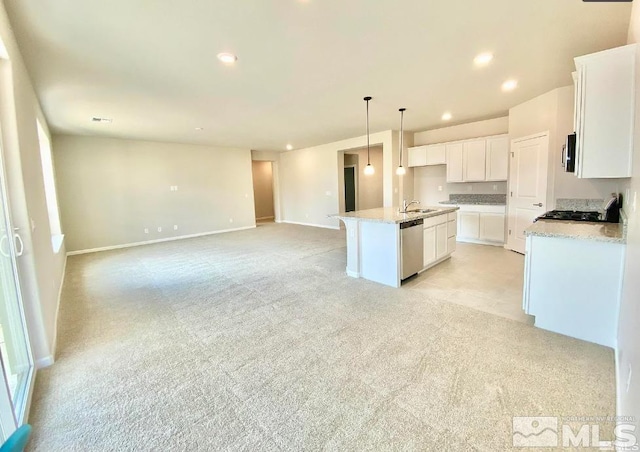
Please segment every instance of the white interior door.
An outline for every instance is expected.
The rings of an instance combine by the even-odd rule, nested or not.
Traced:
[[[532,224],[535,218],[546,211],[546,202],[549,141],[548,133],[543,133],[534,136],[513,140],[511,145],[509,209],[507,248],[524,254],[526,241],[525,239],[524,230]]]

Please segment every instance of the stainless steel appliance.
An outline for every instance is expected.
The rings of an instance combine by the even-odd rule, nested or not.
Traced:
[[[401,258],[401,279],[403,280],[415,274],[423,268],[423,229],[424,219],[417,219],[409,221],[400,224]]]

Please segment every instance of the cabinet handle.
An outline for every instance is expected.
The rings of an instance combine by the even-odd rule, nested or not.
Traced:
[[[536,203],[538,204],[533,204],[533,206],[541,207],[544,205],[541,203]]]

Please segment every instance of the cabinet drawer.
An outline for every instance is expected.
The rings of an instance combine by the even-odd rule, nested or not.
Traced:
[[[457,220],[453,219],[455,220],[449,221],[448,220],[447,235],[449,237],[455,237],[457,232]]]

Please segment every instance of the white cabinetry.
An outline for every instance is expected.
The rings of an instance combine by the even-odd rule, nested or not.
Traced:
[[[444,144],[437,144],[435,145],[426,145],[414,147],[408,149],[408,166],[411,167],[435,165],[441,165],[446,163],[446,150]]]
[[[458,142],[445,143],[447,172],[447,182],[507,181],[509,142],[507,134]]]
[[[446,144],[446,172],[447,176],[446,178],[447,182],[463,182],[463,143],[452,143],[450,144]]]
[[[480,231],[479,240],[484,241],[504,243],[505,239],[505,217],[504,213],[480,213]]]
[[[424,270],[449,257],[455,249],[456,231],[455,227],[456,223],[456,212],[444,214],[433,217],[425,218],[423,228],[423,258]]]
[[[576,173],[579,178],[617,178],[630,177],[632,168],[635,85],[635,61],[636,45],[632,44],[576,58],[577,77],[576,84],[575,117],[577,140]]]
[[[500,136],[486,139],[486,165],[485,180],[490,181],[502,181],[507,180],[508,170],[509,136]]]
[[[505,240],[505,222],[506,206],[480,205],[459,205],[457,228],[457,240],[463,242],[467,242],[500,246],[504,244]]]
[[[528,236],[526,243],[523,308],[526,314],[535,316],[535,326],[544,329],[572,337],[615,348],[616,342],[622,276],[624,272],[625,245],[620,243],[601,242],[589,240],[535,236]]]
[[[463,179],[467,182],[484,181],[486,176],[485,166],[486,162],[486,141],[484,138],[479,140],[468,141],[463,143]]]

